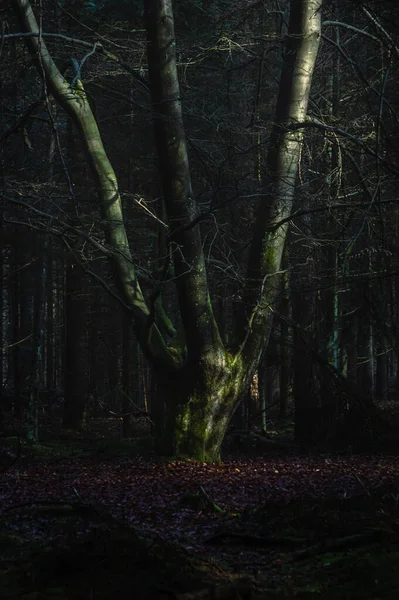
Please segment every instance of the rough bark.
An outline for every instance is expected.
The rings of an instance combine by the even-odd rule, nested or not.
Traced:
[[[210,353],[198,363],[187,363],[177,376],[168,378],[160,381],[167,408],[164,435],[161,446],[161,451],[167,455],[176,455],[195,459],[200,461],[215,462],[220,461],[220,450],[227,427],[236,408],[238,399],[244,391],[243,383],[245,379],[244,364],[240,361],[236,361],[226,352],[222,361],[219,351],[214,356],[214,361]]]

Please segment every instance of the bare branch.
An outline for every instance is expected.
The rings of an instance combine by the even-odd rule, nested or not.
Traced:
[[[31,31],[33,32],[20,32],[9,34],[3,34],[0,36],[0,40],[18,38],[56,38],[87,48],[93,49],[93,43],[82,40],[61,34],[56,33],[40,32]],[[105,50],[101,43],[96,43],[96,52],[104,55],[107,59],[120,65],[128,72],[145,88],[147,92],[151,90],[148,81],[139,73],[115,55]]]

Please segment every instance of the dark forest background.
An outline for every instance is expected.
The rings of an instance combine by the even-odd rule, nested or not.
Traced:
[[[313,81],[293,215],[285,250],[271,337],[253,381],[231,423],[236,430],[271,435],[278,421],[302,443],[374,443],[397,434],[399,422],[395,420],[399,383],[398,235],[399,133],[399,10],[395,3],[330,1],[323,6],[323,34]],[[77,134],[48,91],[27,48],[11,5],[2,9],[0,116],[1,163],[0,268],[0,431],[19,431],[35,442],[50,423],[77,430],[90,429],[97,417],[113,418],[118,435],[128,437],[153,429],[157,410],[155,380],[139,346],[112,274],[96,192]],[[191,1],[174,3],[178,68],[193,184],[197,201],[214,310],[225,339],[233,338],[232,322],[243,301],[243,282],[257,203],[260,195],[282,61],[282,42],[287,29],[289,1]],[[168,227],[162,206],[147,76],[146,43],[141,2],[44,0],[33,4],[44,31],[55,35],[44,40],[56,63],[71,83],[78,70],[97,120],[108,156],[118,176],[131,251],[145,295],[150,299],[163,276]],[[163,302],[174,328],[179,324],[172,277],[163,287]]]

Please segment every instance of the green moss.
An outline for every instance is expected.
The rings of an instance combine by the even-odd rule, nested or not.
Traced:
[[[188,366],[178,382],[169,389],[170,399],[167,403],[169,410],[164,442],[161,446],[167,454],[181,457],[187,457],[199,461],[215,463],[220,462],[220,450],[232,410],[242,390],[245,377],[245,365],[241,356],[234,356],[224,350],[217,348],[202,360],[200,364]]]
[[[272,272],[275,268],[275,248],[273,243],[269,236],[266,242],[266,246],[263,253],[263,266],[265,270],[268,274]]]
[[[180,458],[188,457],[197,461],[214,463],[220,462],[220,448],[223,436],[214,435],[214,428],[209,432],[209,419],[214,418],[210,415],[211,409],[206,408],[208,404],[214,401],[214,397],[210,394],[205,398],[197,392],[190,397],[188,404],[182,407],[179,415],[175,422],[174,441],[175,454]]]
[[[272,275],[280,269],[281,260],[284,248],[287,230],[287,226],[283,226],[274,231],[268,231],[264,239],[263,248],[263,262],[262,260],[264,274],[268,275]]]
[[[167,335],[170,337],[176,336],[176,331],[171,321],[166,313],[164,309],[161,295],[158,296],[155,302],[155,321],[162,335]]]

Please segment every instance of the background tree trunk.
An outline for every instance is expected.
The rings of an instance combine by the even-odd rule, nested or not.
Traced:
[[[67,266],[66,274],[65,323],[66,332],[65,349],[65,390],[63,424],[65,428],[79,431],[86,429],[86,407],[89,381],[88,370],[87,328],[89,317],[86,278],[79,265],[70,257]]]

